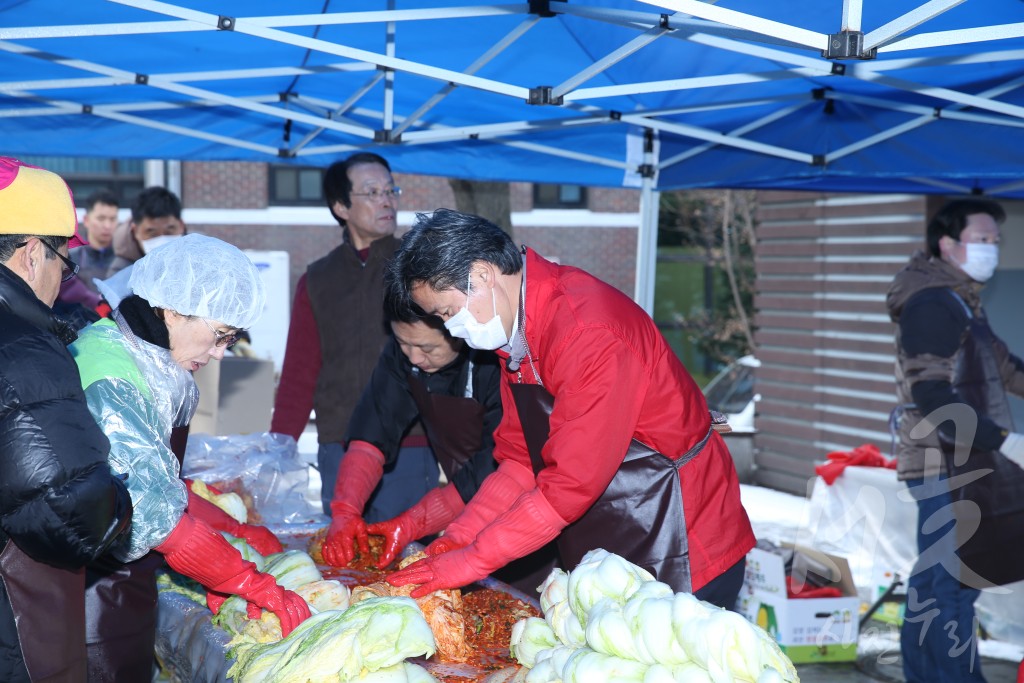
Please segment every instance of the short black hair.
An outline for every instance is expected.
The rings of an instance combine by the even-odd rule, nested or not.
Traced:
[[[991,216],[997,224],[1002,224],[1006,218],[1006,214],[1002,206],[993,200],[977,198],[951,200],[938,211],[927,225],[926,235],[929,252],[933,257],[941,257],[939,242],[941,238],[947,236],[958,241],[962,232],[966,226],[968,217],[972,215],[983,214]]]
[[[405,235],[399,248],[390,261],[385,277],[385,298],[389,309],[419,311],[411,296],[411,290],[422,283],[437,291],[452,289],[466,292],[470,268],[475,261],[485,261],[498,267],[502,273],[508,275],[518,273],[522,268],[522,255],[509,235],[493,223],[481,217],[448,209],[438,209],[431,213],[419,213],[412,229]]]
[[[86,212],[92,211],[96,204],[102,204],[117,207],[121,206],[119,199],[110,189],[102,188],[93,192],[86,198],[83,206]]]
[[[50,260],[58,257],[54,252],[67,244],[70,238],[66,236],[44,235],[10,234],[0,234],[0,263],[5,263],[11,259],[19,244],[26,242],[30,238],[34,237],[46,243],[51,249],[44,250],[46,254],[45,259]]]
[[[346,208],[351,208],[351,196],[352,184],[348,172],[351,167],[361,164],[379,164],[391,172],[390,166],[384,158],[374,153],[366,152],[361,152],[352,155],[341,161],[335,162],[325,172],[323,178],[323,194],[328,208],[342,227],[346,227],[346,221],[335,215],[332,208],[335,203],[340,201]]]
[[[132,220],[135,224],[139,224],[146,218],[162,218],[168,216],[172,216],[180,220],[181,216],[181,203],[178,197],[172,192],[163,187],[155,186],[144,189],[135,199],[132,206]]]

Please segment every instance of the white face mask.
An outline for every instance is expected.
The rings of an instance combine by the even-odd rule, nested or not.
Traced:
[[[999,246],[995,244],[981,243],[964,243],[966,253],[964,262],[959,267],[974,280],[980,282],[985,282],[991,278],[997,268],[999,257]]]
[[[150,239],[141,241],[140,244],[143,254],[147,254],[151,252],[155,249],[177,238],[181,237],[181,235],[161,235]]]
[[[453,337],[464,339],[471,348],[482,350],[494,350],[507,345],[508,339],[501,319],[496,310],[496,293],[492,287],[492,303],[494,310],[494,316],[485,323],[478,322],[468,309],[471,285],[471,280],[467,287],[467,302],[457,313],[444,323],[446,328]]]

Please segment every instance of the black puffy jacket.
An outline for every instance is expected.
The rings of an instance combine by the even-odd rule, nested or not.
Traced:
[[[76,364],[64,345],[75,337],[72,329],[57,319],[17,274],[0,264],[0,550],[11,543],[32,560],[59,569],[76,571],[100,556],[131,523],[131,501],[125,485],[111,473],[106,457],[110,445],[88,410]],[[0,682],[27,680],[10,591],[17,579],[0,567]],[[55,596],[54,604],[65,604],[84,611],[84,593]],[[42,617],[54,628],[63,628],[64,621],[59,613],[32,615],[18,612],[18,620]]]

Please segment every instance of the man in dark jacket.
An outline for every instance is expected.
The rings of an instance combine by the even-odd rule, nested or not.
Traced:
[[[275,399],[271,431],[289,435],[298,440],[314,409],[319,444],[318,465],[323,486],[321,495],[324,513],[330,515],[330,504],[339,467],[345,454],[345,433],[354,409],[388,338],[382,309],[384,268],[400,242],[395,235],[400,188],[396,187],[387,160],[373,153],[358,153],[331,165],[324,173],[323,192],[329,210],[343,230],[343,242],[324,257],[312,263],[297,283],[281,376]],[[438,467],[419,424],[414,426],[401,442],[402,454],[393,468],[384,474],[381,487],[372,495],[365,519],[376,522],[400,514],[438,484]]]
[[[0,680],[11,683],[34,680],[86,681],[84,596],[84,565],[100,556],[131,522],[131,502],[125,485],[110,472],[106,456],[110,445],[89,413],[75,363],[64,346],[75,338],[72,328],[52,315],[51,308],[63,279],[74,276],[76,268],[66,255],[70,237],[75,236],[76,214],[68,186],[53,173],[0,156],[0,548]]]
[[[901,637],[904,676],[908,683],[931,681],[984,681],[975,641],[977,630],[974,603],[984,582],[997,572],[1019,570],[1019,544],[989,543],[980,555],[975,554],[978,540],[985,544],[986,528],[963,514],[970,500],[954,500],[971,481],[984,486],[1008,482],[1024,463],[1024,435],[1014,432],[1006,392],[1024,396],[1024,364],[991,332],[981,300],[981,289],[998,265],[1000,228],[1006,214],[996,202],[979,198],[952,201],[938,211],[927,227],[928,252],[918,251],[896,276],[886,298],[890,316],[898,326],[896,380],[902,412],[897,449],[899,479],[905,481],[918,506],[917,538],[919,558],[908,581],[907,606]],[[949,471],[951,463],[940,457],[947,443],[962,447],[965,468],[974,472]],[[993,492],[983,494],[988,512],[995,512],[1000,500]],[[969,527],[973,537],[963,542],[958,533]],[[1006,492],[1016,503],[1020,489]]]
[[[355,543],[364,551],[368,551],[367,526],[362,517],[368,499],[381,480],[383,471],[399,459],[399,445],[407,429],[419,419],[423,422],[435,455],[449,483],[428,492],[419,502],[392,520],[370,525],[370,531],[386,535],[385,553],[380,565],[385,567],[410,541],[442,531],[462,510],[484,480],[496,467],[492,454],[494,444],[493,433],[501,419],[498,358],[493,353],[470,350],[461,340],[451,337],[437,318],[420,318],[408,312],[389,312],[392,334],[353,413],[346,437],[348,448],[334,487],[331,525],[322,549],[326,563],[343,567],[353,559]]]

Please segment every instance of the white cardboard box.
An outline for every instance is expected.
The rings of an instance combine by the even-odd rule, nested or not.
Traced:
[[[784,561],[783,556],[758,548],[753,548],[747,556],[746,574],[738,605],[740,612],[774,636],[791,660],[796,663],[852,661],[856,659],[860,602],[847,560],[800,546],[789,546],[794,550],[793,575],[795,581],[800,581],[810,571],[828,577],[833,585],[842,592],[843,597],[789,599],[787,595]]]

